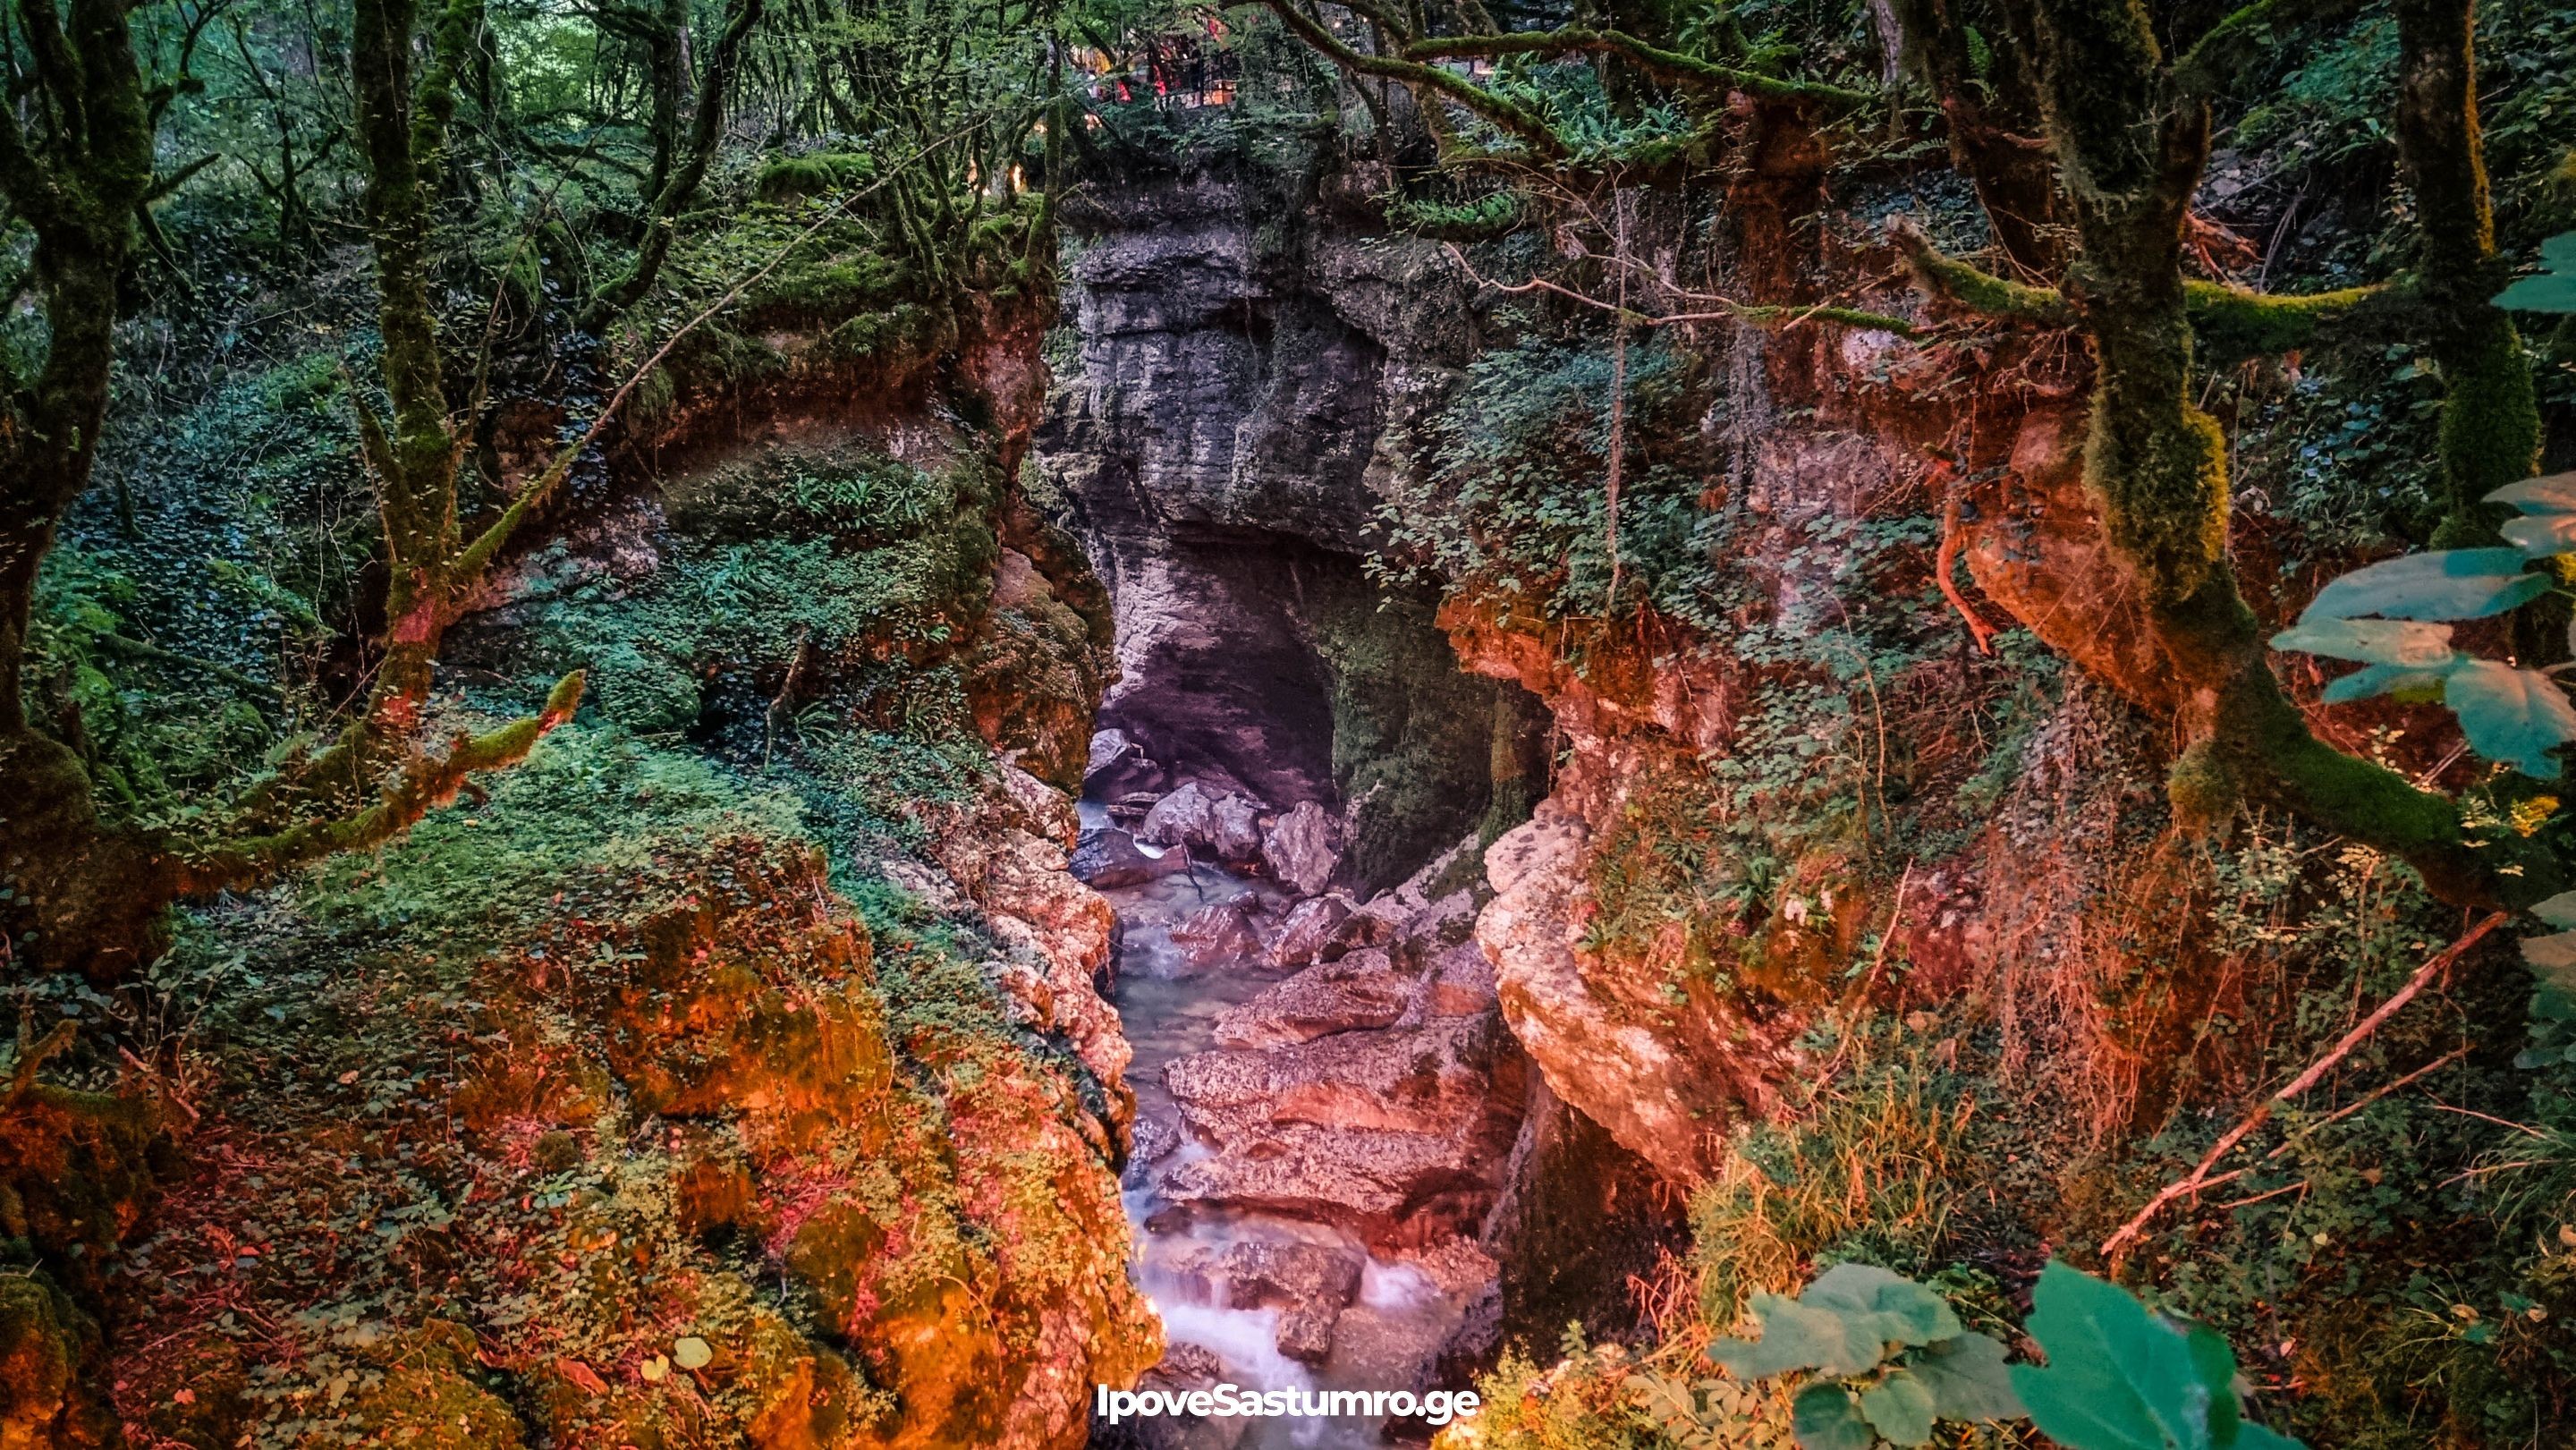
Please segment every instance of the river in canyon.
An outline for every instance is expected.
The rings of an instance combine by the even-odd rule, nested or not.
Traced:
[[[1174,1092],[1165,1071],[1178,1063],[1185,1073],[1249,1055],[1239,1044],[1262,1036],[1245,1028],[1304,975],[1330,965],[1272,965],[1262,937],[1279,934],[1298,898],[1254,870],[1193,858],[1184,869],[1103,890],[1121,921],[1113,1000],[1135,1054],[1130,1076],[1137,1095],[1136,1149],[1122,1188],[1135,1239],[1135,1275],[1162,1319],[1171,1351],[1146,1387],[1196,1389],[1221,1380],[1245,1389],[1460,1389],[1433,1379],[1433,1362],[1457,1330],[1492,1269],[1459,1237],[1398,1247],[1362,1234],[1323,1204],[1297,1205],[1291,1189],[1275,1207],[1216,1201],[1173,1187],[1192,1165],[1273,1151],[1266,1142],[1232,1143],[1194,1128],[1189,1104]],[[1377,1417],[1163,1423],[1138,1432],[1137,1443],[1186,1447],[1301,1447],[1319,1450],[1384,1444],[1389,1427]],[[1211,911],[1237,911],[1253,932],[1186,951],[1172,935]],[[1099,802],[1083,803],[1085,837],[1119,831]],[[1187,857],[1181,848],[1134,847],[1162,868]],[[1319,1126],[1347,1129],[1365,1108],[1339,1114],[1345,1121]]]

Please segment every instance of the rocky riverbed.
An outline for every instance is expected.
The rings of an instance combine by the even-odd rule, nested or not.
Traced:
[[[1472,937],[1473,898],[1464,884],[1435,897],[1448,856],[1396,889],[1360,900],[1330,889],[1339,867],[1332,813],[1309,801],[1285,809],[1194,780],[1153,799],[1087,803],[1076,864],[1116,907],[1120,926],[1112,998],[1135,1056],[1129,1073],[1139,1103],[1123,1194],[1136,1231],[1137,1277],[1163,1319],[1171,1348],[1147,1387],[1455,1388],[1443,1362],[1490,1330],[1497,1268],[1477,1242],[1500,1189],[1525,1098],[1524,1063],[1501,1023],[1490,970]],[[1196,1447],[1374,1445],[1398,1425],[1348,1420],[1152,1422],[1120,1427],[1129,1444]],[[1104,741],[1103,763],[1132,761],[1122,741]]]

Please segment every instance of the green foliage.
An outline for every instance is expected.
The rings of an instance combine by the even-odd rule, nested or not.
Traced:
[[[696,729],[716,702],[710,691],[751,690],[766,703],[802,658],[808,692],[830,678],[855,682],[872,717],[895,727],[955,713],[955,695],[924,689],[908,668],[958,644],[983,609],[999,547],[985,514],[992,496],[987,464],[970,456],[934,472],[873,454],[802,458],[780,454],[713,479],[671,505],[675,528],[662,567],[638,590],[582,573],[558,550],[541,561],[549,570],[570,576],[561,592],[536,613],[529,639],[516,648],[523,668],[542,672],[585,664],[597,669],[596,699],[611,718],[642,732]],[[889,671],[888,651],[906,663]]]
[[[1990,1421],[2016,1417],[2021,1411],[2005,1371],[2005,1346],[1989,1336],[1968,1331],[1939,1294],[1885,1270],[1861,1264],[1840,1264],[1823,1272],[1794,1299],[1772,1294],[1755,1295],[1751,1309],[1761,1328],[1756,1340],[1721,1340],[1708,1354],[1739,1379],[1753,1380],[1809,1371],[1794,1404],[1794,1431],[1802,1450],[1868,1450],[1879,1442],[1912,1447],[1930,1443],[1936,1420]]]
[[[876,178],[879,172],[875,159],[864,152],[818,152],[800,156],[775,158],[761,165],[751,189],[761,200],[775,204],[853,190]]]
[[[1759,1339],[1718,1341],[1708,1354],[1740,1380],[1803,1376],[1794,1404],[1794,1431],[1801,1450],[1865,1450],[1882,1443],[1914,1447],[1931,1443],[1938,1424],[2029,1420],[2070,1450],[2290,1450],[2298,1444],[2241,1418],[2233,1352],[2216,1332],[2157,1316],[2124,1290],[2052,1260],[2039,1279],[2027,1331],[2047,1356],[2046,1365],[2006,1365],[2006,1346],[1992,1336],[1969,1331],[1939,1293],[1882,1269],[1847,1263],[1826,1270],[1794,1298],[1758,1294],[1753,1303]]]
[[[1410,233],[1458,241],[1485,240],[1502,235],[1526,223],[1531,213],[1527,198],[1519,191],[1506,188],[1467,200],[1454,202],[1400,195],[1388,200],[1386,213],[1388,225]]]
[[[114,820],[173,827],[195,820],[267,764],[288,740],[269,712],[277,707],[277,694],[222,664],[150,643],[155,601],[143,582],[77,546],[62,546],[45,558],[29,640],[31,692],[78,722],[101,808]],[[273,582],[210,559],[204,563],[214,591],[235,590],[265,604],[270,601]],[[264,611],[257,623],[278,628],[278,615]]]
[[[2541,269],[2537,274],[2516,280],[2494,299],[2495,305],[2512,310],[2576,315],[2576,231],[2553,236],[2540,244]]]
[[[1626,600],[1609,601],[1608,508],[1603,486],[1612,359],[1601,341],[1560,342],[1531,338],[1477,357],[1463,386],[1429,427],[1441,497],[1397,499],[1380,510],[1390,559],[1416,561],[1416,570],[1450,582],[1485,584],[1523,597],[1548,616],[1605,616],[1643,601],[1683,618],[1702,618],[1717,580],[1707,555],[1718,522],[1699,507],[1702,477],[1713,468],[1698,424],[1708,405],[1700,363],[1659,341],[1632,344],[1627,369],[1627,439],[1619,534]]]
[[[2333,558],[2351,551],[2382,551],[2426,536],[2442,512],[2437,431],[2445,397],[2436,371],[2415,344],[2401,341],[2380,348],[2340,350],[2330,366],[2303,368],[2277,396],[2250,385],[2239,394],[2237,437],[2242,479],[2256,485],[2240,493],[2240,506],[2290,523],[2285,571],[2306,560]]]
[[[1947,1341],[1966,1332],[1953,1311],[1936,1293],[1883,1269],[1857,1263],[1836,1265],[1819,1276],[1794,1298],[1769,1293],[1755,1294],[1749,1307],[1760,1327],[1756,1340],[1719,1340],[1708,1353],[1738,1378],[1767,1378],[1795,1371],[1815,1371],[1829,1379],[1865,1376],[1902,1349]]]
[[[305,885],[306,910],[330,928],[416,935],[437,942],[441,954],[469,954],[499,948],[550,915],[546,884],[586,874],[646,881],[652,861],[689,845],[746,836],[792,841],[802,833],[800,805],[787,793],[748,785],[692,754],[662,750],[619,729],[569,725],[551,733],[519,768],[498,777],[486,806],[431,814],[399,843],[372,857],[336,859],[319,868]]]
[[[2298,1444],[2241,1418],[2234,1355],[2223,1337],[2204,1326],[2186,1325],[2152,1313],[2133,1296],[2116,1286],[2052,1260],[2034,1291],[2034,1311],[2025,1328],[2049,1358],[2045,1366],[2013,1366],[2010,1381],[2039,1429],[2075,1450],[2288,1450]]]
[[[1673,103],[1615,104],[1605,83],[1605,69],[1581,60],[1549,60],[1525,55],[1501,58],[1483,88],[1539,116],[1568,151],[1573,164],[1595,166],[1614,163],[1653,165],[1678,157],[1697,138],[1698,122]]]
[[[2547,577],[2524,571],[2525,555],[2519,548],[2482,548],[2411,554],[2365,567],[2331,581],[2304,610],[2301,621],[2344,620],[2371,614],[2405,620],[2453,620],[2483,618],[2515,608],[2549,589]]]
[[[2346,33],[2304,52],[2304,59],[2242,115],[2231,139],[2240,146],[2279,154],[2293,165],[2330,166],[2371,148],[2394,148],[2386,97],[2393,91],[2398,60],[2397,26],[2384,4],[2372,4]]]
[[[2562,768],[2549,752],[2576,739],[2576,708],[2548,672],[2481,659],[2451,648],[2449,625],[2418,622],[2478,619],[2509,612],[2552,590],[2553,576],[2526,570],[2526,562],[2576,553],[2576,475],[2561,475],[2506,486],[2488,495],[2489,502],[2511,506],[2522,514],[2502,527],[2512,546],[2405,554],[2337,577],[2321,589],[2295,628],[2274,636],[2272,646],[2361,662],[2366,668],[2331,684],[2328,701],[2354,700],[2388,692],[2437,693],[2456,716],[2472,749],[2536,779],[2556,779]]]
[[[1663,1438],[1652,1422],[1633,1410],[1627,1388],[1631,1374],[1625,1352],[1617,1345],[1591,1346],[1569,1329],[1560,1363],[1545,1370],[1517,1345],[1506,1349],[1493,1372],[1478,1381],[1483,1407],[1474,1423],[1478,1445],[1500,1450],[1659,1450]]]
[[[1694,1191],[1689,1206],[1701,1317],[1715,1327],[1735,1324],[1752,1295],[1794,1285],[1803,1265],[1818,1258],[1873,1263],[1934,1278],[1952,1292],[1966,1292],[1971,1281],[1945,1278],[1941,1256],[1962,1212],[1961,1179],[1979,1159],[1978,1129],[1998,1105],[1989,1085],[1943,1062],[1940,1045],[1917,1038],[1897,1022],[1857,1029],[1840,1047],[1854,1059],[1845,1077],[1801,1102],[1795,1117],[1741,1128],[1732,1141],[1728,1168]]]

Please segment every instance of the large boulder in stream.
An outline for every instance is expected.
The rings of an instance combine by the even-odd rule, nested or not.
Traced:
[[[1302,1042],[1340,1032],[1389,1026],[1402,1016],[1415,993],[1414,980],[1398,971],[1387,952],[1367,948],[1309,967],[1220,1016],[1213,1030],[1214,1041],[1223,1048],[1264,1048]]]
[[[1165,1068],[1165,1082],[1190,1129],[1214,1150],[1207,1156],[1175,1165],[1161,1180],[1163,1195],[1175,1203],[1255,1208],[1342,1224],[1380,1245],[1420,1244],[1475,1225],[1498,1192],[1498,1175],[1515,1132],[1523,1096],[1523,1059],[1498,1020],[1490,1015],[1435,1020],[1419,1028],[1347,1032],[1265,1050],[1218,1050],[1177,1059]]]
[[[1343,924],[1353,916],[1350,902],[1339,896],[1320,896],[1299,902],[1286,913],[1279,930],[1265,947],[1264,960],[1273,967],[1297,966],[1321,959],[1327,947],[1334,943]]]
[[[1111,799],[1142,790],[1150,790],[1164,779],[1162,767],[1148,755],[1142,743],[1123,731],[1109,728],[1092,736],[1082,783],[1085,796],[1097,799]]]
[[[1301,802],[1279,817],[1266,834],[1261,845],[1261,859],[1270,876],[1295,895],[1315,896],[1327,889],[1340,867],[1342,843],[1339,819],[1312,800]]]
[[[1067,868],[1075,878],[1094,889],[1105,890],[1140,885],[1186,869],[1186,857],[1177,849],[1156,857],[1143,851],[1128,832],[1113,827],[1086,831],[1070,856]]]
[[[1324,1244],[1290,1240],[1253,1240],[1201,1251],[1175,1266],[1209,1302],[1236,1309],[1272,1308],[1280,1311],[1274,1342],[1281,1355],[1318,1365],[1330,1357],[1336,1323],[1359,1292],[1363,1259],[1357,1252]]]
[[[1147,814],[1137,832],[1138,839],[1154,845],[1202,847],[1218,860],[1246,864],[1258,858],[1264,840],[1259,823],[1260,803],[1240,793],[1214,791],[1194,780],[1160,799]]]
[[[1262,934],[1254,922],[1257,901],[1248,892],[1239,897],[1199,908],[1170,929],[1170,939],[1189,965],[1196,968],[1255,960],[1262,949]]]
[[[1246,1417],[1176,1415],[1128,1418],[1117,1423],[1095,1422],[1091,1428],[1088,1450],[1234,1450],[1246,1437],[1256,1421]],[[1229,1377],[1225,1364],[1213,1349],[1186,1340],[1171,1342],[1162,1361],[1141,1376],[1135,1388],[1184,1395],[1192,1391],[1208,1390]]]

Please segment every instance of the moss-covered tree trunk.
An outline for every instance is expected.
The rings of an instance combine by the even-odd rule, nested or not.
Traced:
[[[0,109],[0,194],[34,234],[33,275],[36,303],[45,326],[44,355],[31,374],[8,377],[0,443],[0,875],[24,897],[38,897],[88,863],[96,834],[91,782],[78,755],[31,720],[24,694],[25,655],[39,572],[63,518],[86,490],[109,401],[119,280],[133,252],[136,212],[152,189],[153,139],[145,87],[119,0],[77,0],[65,18],[51,5],[20,5],[17,20],[31,59],[32,106]]]
[[[2036,131],[2038,118],[2022,66],[2009,57],[2028,46],[2026,16],[1993,15],[1977,26],[1963,0],[1898,0],[1893,8],[1904,37],[1906,63],[1932,88],[1942,105],[1952,159],[1970,180],[2004,253],[2024,272],[2054,277],[2061,264],[2059,199],[2051,156]]]
[[[654,62],[653,166],[646,182],[644,230],[633,262],[584,304],[578,320],[580,328],[596,340],[615,319],[649,293],[668,257],[683,210],[695,201],[722,137],[727,108],[748,39],[764,17],[765,0],[729,0],[724,28],[709,51],[688,119],[684,146],[679,105],[687,83],[687,6],[675,0],[661,8],[659,24],[644,28]]]
[[[2447,505],[2435,542],[2439,548],[2493,543],[2503,510],[2482,502],[2488,493],[2531,476],[2540,461],[2541,424],[2532,374],[2511,318],[2489,300],[2501,285],[2477,100],[2473,0],[2396,0],[2402,66],[2396,131],[2401,162],[2418,212],[2417,290],[2423,306],[2422,338],[2440,373],[2446,396],[2438,434]]]
[[[2555,872],[2505,841],[2482,846],[2465,839],[2457,806],[2384,768],[2318,742],[2271,672],[2261,626],[2242,596],[2228,555],[2229,485],[2222,432],[2194,403],[2192,316],[2181,268],[2181,230],[2204,163],[2209,114],[2204,100],[2174,80],[2145,9],[2102,0],[2036,0],[2037,69],[2048,132],[2062,172],[2079,242],[2063,291],[2094,351],[2097,371],[2084,457],[2086,480],[2100,501],[2109,538],[2139,588],[2155,631],[2185,685],[2185,752],[2172,781],[2177,809],[2189,819],[2230,812],[2241,793],[2276,801],[2327,828],[2405,857],[2444,895],[2458,900],[2527,900],[2554,883]]]
[[[537,714],[425,756],[414,746],[445,628],[562,460],[472,542],[461,542],[455,489],[465,438],[450,423],[427,279],[431,192],[454,104],[454,79],[480,19],[472,0],[459,0],[442,15],[428,78],[416,98],[411,83],[414,13],[411,0],[360,0],[354,36],[360,131],[370,169],[368,208],[376,242],[390,427],[367,412],[361,432],[377,480],[388,561],[387,628],[366,710],[310,768],[255,796],[228,829],[203,838],[103,822],[80,757],[28,721],[20,679],[36,569],[60,519],[82,490],[108,402],[116,283],[131,244],[134,213],[153,189],[147,100],[117,0],[81,0],[69,32],[34,41],[41,72],[55,76],[53,132],[32,139],[0,111],[0,188],[36,230],[39,295],[52,327],[47,361],[35,381],[11,386],[0,451],[9,489],[0,522],[0,585],[10,590],[0,637],[0,864],[35,929],[24,938],[44,962],[113,979],[158,951],[162,916],[172,902],[264,884],[303,862],[388,840],[456,793],[469,775],[514,764],[577,706],[583,677],[568,676]],[[52,13],[40,7],[20,13],[42,32]]]

